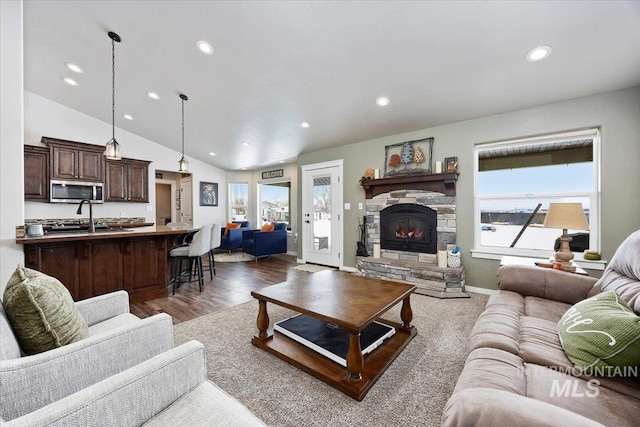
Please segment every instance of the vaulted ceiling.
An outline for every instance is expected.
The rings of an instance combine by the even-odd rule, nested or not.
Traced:
[[[180,152],[181,148],[181,92],[190,98],[185,104],[185,154],[227,170],[252,169],[294,160],[298,154],[502,112],[640,85],[640,1],[524,1],[502,2],[480,1],[360,1],[356,2],[294,1],[24,1],[25,89],[111,124],[111,42],[106,33],[114,30],[123,40],[116,45],[116,126]],[[552,53],[546,60],[532,64],[524,59],[528,51],[540,45],[552,46]],[[215,52],[206,56],[196,48],[197,40],[209,41]],[[64,63],[75,63],[83,69],[81,75],[68,70]],[[382,108],[374,102],[381,95],[390,98],[390,104]],[[62,82],[62,77],[72,77],[79,85],[74,87]],[[126,157],[127,141],[117,136]],[[158,93],[160,100],[149,99],[147,91]]]

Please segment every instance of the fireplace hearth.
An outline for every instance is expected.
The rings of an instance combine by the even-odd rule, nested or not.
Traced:
[[[429,207],[415,204],[402,203],[390,206],[384,209],[380,213],[380,240],[381,248],[385,249],[434,254],[437,253],[437,212]]]

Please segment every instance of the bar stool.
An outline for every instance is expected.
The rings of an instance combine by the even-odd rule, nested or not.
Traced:
[[[198,277],[199,289],[201,293],[204,282],[201,256],[210,252],[211,230],[211,225],[203,225],[194,235],[191,243],[187,246],[181,246],[170,250],[169,255],[173,258],[174,268],[173,288],[172,295],[175,295],[175,290],[184,274],[182,271],[182,261],[185,260],[189,261],[188,275],[191,282],[191,264],[195,261],[196,272]]]
[[[211,229],[210,248],[208,254],[208,259],[209,265],[208,270],[210,273],[210,278],[213,279],[213,277],[216,273],[215,264],[214,254],[214,250],[220,246],[221,242],[221,232],[222,226],[218,223],[211,224]]]

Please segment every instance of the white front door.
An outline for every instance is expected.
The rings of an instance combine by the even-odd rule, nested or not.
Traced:
[[[302,208],[303,261],[342,268],[342,259],[341,254],[343,243],[342,212],[342,160],[333,162],[302,166]]]

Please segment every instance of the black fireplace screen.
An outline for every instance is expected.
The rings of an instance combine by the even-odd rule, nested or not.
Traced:
[[[431,253],[434,254],[437,252],[437,212],[429,207],[415,204],[398,204],[387,207],[380,212],[381,237],[381,249],[388,249],[415,252]]]

